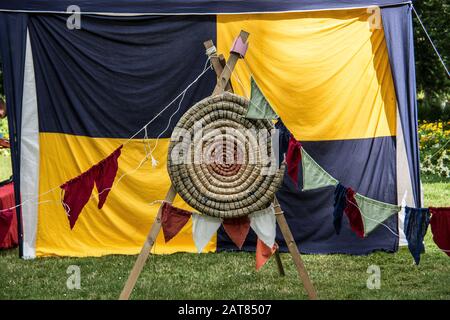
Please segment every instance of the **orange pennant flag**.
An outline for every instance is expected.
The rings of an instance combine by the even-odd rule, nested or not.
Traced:
[[[265,264],[275,252],[278,248],[278,246],[275,242],[272,248],[268,247],[263,241],[258,238],[257,240],[256,253],[256,270],[259,270],[262,266],[266,265]]]
[[[227,234],[237,247],[241,249],[249,232],[250,228],[250,219],[246,216],[243,217],[224,219],[223,224],[224,229]]]

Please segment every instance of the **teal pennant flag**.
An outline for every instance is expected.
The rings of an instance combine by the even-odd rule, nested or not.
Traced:
[[[364,237],[369,234],[380,225],[384,223],[388,218],[396,214],[401,210],[400,206],[382,202],[364,196],[356,192],[355,197],[356,203],[352,203],[359,208],[364,227]],[[302,155],[301,159],[302,163],[303,188],[302,191],[306,191],[326,187],[338,185],[338,181],[333,177],[324,169],[302,148],[301,151]]]
[[[386,220],[393,215],[398,213],[402,208],[399,206],[382,202],[363,196],[357,193],[355,196],[355,199],[359,208],[362,218],[364,226],[364,232],[365,236],[366,236]],[[393,231],[397,232],[396,230]]]
[[[273,120],[278,119],[278,116],[272,108],[260,90],[252,76],[251,79],[251,94],[250,103],[247,111],[246,118],[253,119],[264,119]]]
[[[338,181],[334,178],[312,159],[310,155],[302,148],[301,150],[302,154],[302,159],[301,157],[302,164],[303,186],[302,190],[305,191],[330,186],[337,186]]]

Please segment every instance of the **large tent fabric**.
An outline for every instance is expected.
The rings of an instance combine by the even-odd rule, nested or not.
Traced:
[[[13,133],[13,159],[17,198],[26,202],[19,212],[23,235],[21,256],[28,258],[51,255],[84,256],[138,253],[170,183],[166,170],[167,147],[172,129],[182,114],[197,101],[209,95],[215,84],[215,74],[210,70],[147,129],[150,146],[157,146],[153,155],[160,163],[154,168],[148,161],[139,170],[133,171],[145,155],[144,136],[140,134],[124,147],[119,163],[119,176],[128,173],[111,193],[103,209],[97,209],[96,199],[90,199],[74,229],[70,230],[66,215],[60,203],[59,185],[77,175],[105,157],[157,114],[199,75],[206,63],[203,41],[212,39],[220,52],[227,53],[236,34],[243,28],[250,32],[250,49],[245,60],[239,62],[232,82],[237,93],[248,96],[250,73],[254,76],[261,89],[286,126],[303,144],[308,153],[335,178],[366,196],[396,205],[406,195],[408,205],[420,207],[420,185],[417,141],[414,66],[410,4],[398,1],[170,1],[77,1],[22,1],[14,2],[0,1],[0,42],[4,70],[10,128]],[[381,226],[365,239],[358,239],[345,222],[339,236],[334,234],[332,220],[333,188],[302,192],[286,177],[278,196],[297,243],[303,252],[366,254],[376,250],[396,251],[400,237]],[[190,221],[175,238],[166,244],[160,234],[154,249],[154,253],[195,252]],[[237,249],[223,230],[219,229],[218,233],[205,248],[205,252]],[[66,25],[67,15],[62,13],[72,4],[78,5],[84,13],[81,18],[81,29],[69,30]],[[372,13],[365,8],[372,5],[381,5],[382,27],[370,30],[368,20]],[[244,246],[244,250],[255,250],[255,235],[251,233]],[[385,222],[393,231],[399,228],[396,215]],[[174,205],[190,209],[178,196]],[[279,233],[276,239],[284,250],[285,246]]]

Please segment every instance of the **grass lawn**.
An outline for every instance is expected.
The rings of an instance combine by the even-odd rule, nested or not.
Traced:
[[[307,299],[296,273],[289,254],[282,254],[282,259],[287,273],[285,277],[280,277],[273,259],[257,273],[254,268],[254,254],[247,253],[185,254],[151,256],[146,265],[138,281],[132,299]],[[426,251],[419,266],[415,266],[408,250],[404,247],[394,254],[378,252],[367,256],[333,255],[304,255],[305,264],[321,299],[450,299],[450,258],[437,248],[428,232],[426,239]],[[0,299],[117,299],[137,256],[109,256],[98,258],[49,258],[27,261],[19,259],[17,249],[0,252]],[[441,206],[450,204],[450,182],[437,179],[426,179],[424,183],[425,206]],[[68,290],[66,284],[68,276],[66,272],[69,265],[78,265],[81,271],[81,288],[77,290]],[[366,271],[370,265],[378,265],[381,270],[381,288],[377,290],[367,289],[366,282],[369,275]]]

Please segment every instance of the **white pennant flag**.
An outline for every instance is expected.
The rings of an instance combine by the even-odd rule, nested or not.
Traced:
[[[221,219],[199,214],[193,213],[192,215],[193,223],[193,227],[192,231],[193,235],[193,239],[198,252],[201,253],[206,245],[207,245],[212,237],[217,231],[222,223]]]
[[[263,241],[269,248],[272,248],[275,242],[276,232],[276,224],[275,211],[272,205],[267,208],[253,213],[249,215],[250,219],[250,225],[257,235],[259,239]]]

